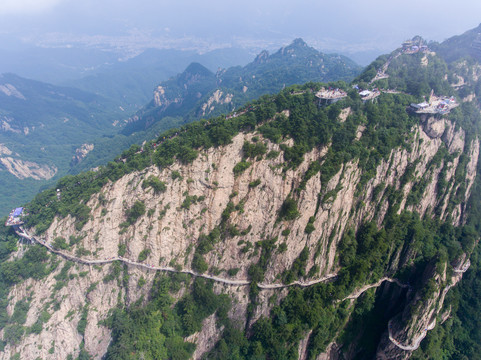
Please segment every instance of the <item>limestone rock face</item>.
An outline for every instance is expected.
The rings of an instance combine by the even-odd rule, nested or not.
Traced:
[[[432,330],[436,325],[436,320],[438,316],[445,319],[447,315],[442,315],[441,313],[446,295],[450,288],[456,285],[462,278],[463,273],[469,268],[470,263],[465,254],[462,254],[455,262],[453,266],[455,270],[453,276],[448,277],[447,272],[447,264],[443,264],[441,270],[439,264],[436,266],[432,264],[426,268],[423,277],[425,285],[422,289],[414,293],[410,290],[407,295],[408,299],[408,304],[402,313],[397,315],[389,321],[387,330],[383,335],[377,351],[376,358],[381,359],[408,359],[413,351],[418,348],[428,331]]]
[[[80,148],[75,149],[75,155],[73,156],[71,161],[71,165],[75,165],[81,162],[87,155],[90,152],[94,149],[94,144],[83,144]]]
[[[5,157],[0,157],[0,162],[6,170],[16,177],[20,179],[28,178],[32,178],[36,180],[47,180],[53,177],[57,172],[57,167],[44,164],[39,164],[35,162],[30,161],[26,161],[8,156]]]
[[[7,96],[11,96],[22,100],[26,100],[25,96],[17,89],[11,84],[7,84],[0,84],[0,93],[2,93]]]
[[[437,118],[433,116],[429,117],[427,117],[424,121],[423,129],[426,134],[431,138],[436,139],[434,138],[439,138],[443,135],[446,128],[446,126],[444,118]]]
[[[290,267],[305,247],[310,251],[306,269],[318,269],[305,281],[336,273],[339,266],[336,259],[337,246],[346,228],[358,228],[362,222],[372,220],[381,223],[390,205],[384,194],[388,186],[401,192],[400,209],[416,210],[421,216],[433,214],[436,207],[443,218],[454,213],[453,222],[462,224],[465,202],[461,202],[455,210],[448,209],[448,200],[456,189],[453,181],[461,153],[468,147],[466,167],[465,199],[469,196],[475,176],[479,153],[479,140],[475,139],[466,145],[464,132],[445,119],[427,125],[417,125],[412,130],[412,141],[409,147],[393,149],[389,157],[380,162],[370,180],[360,187],[362,171],[356,161],[347,162],[329,181],[323,183],[319,172],[309,179],[302,190],[296,191],[311,162],[323,162],[329,147],[314,149],[306,154],[300,166],[283,171],[283,151],[280,145],[263,139],[261,135],[240,133],[227,146],[200,150],[199,155],[192,163],[185,165],[176,162],[168,168],[160,169],[154,166],[128,174],[114,182],[107,183],[98,194],[93,195],[87,203],[91,210],[91,217],[80,231],[76,229],[74,217],[56,218],[43,237],[49,242],[58,237],[76,236],[81,240],[68,251],[87,254],[89,259],[107,259],[117,255],[121,244],[126,247],[125,258],[137,260],[142,251],[148,249],[150,253],[144,263],[159,266],[177,265],[190,270],[195,246],[200,235],[207,234],[220,224],[224,210],[232,203],[234,208],[228,219],[229,226],[243,235],[225,236],[205,257],[210,269],[215,269],[220,277],[232,279],[247,279],[249,267],[258,261],[260,255],[255,250],[255,244],[262,240],[277,238],[277,245],[284,244],[285,251],[274,251],[265,274],[265,283],[280,283],[279,274]],[[34,300],[29,308],[27,326],[34,323],[52,294],[59,304],[41,333],[27,335],[15,349],[7,345],[0,359],[6,359],[19,350],[22,359],[59,359],[71,354],[77,357],[82,337],[76,329],[83,313],[87,313],[87,327],[84,338],[85,349],[98,360],[106,353],[111,337],[110,331],[101,322],[122,298],[127,306],[147,294],[156,272],[128,266],[128,286],[123,290],[115,281],[103,282],[113,265],[93,266],[77,264],[70,268],[71,279],[60,290],[54,291],[56,283],[55,277],[66,264],[65,260],[59,259],[58,269],[41,282],[30,280],[16,286],[11,292],[8,310],[10,315],[16,302],[31,295]],[[229,316],[245,325],[248,300],[248,286],[215,284],[215,291],[229,294],[234,300]],[[243,146],[244,142],[265,142],[268,152],[277,151],[279,155],[248,160],[251,165],[242,173],[234,175],[234,166],[243,160]],[[196,359],[213,346],[220,332],[212,318],[207,318],[201,331],[190,338],[197,343]],[[278,220],[279,211],[287,197],[293,193],[300,216],[294,221]],[[274,290],[260,292],[260,305],[254,311],[251,321],[268,314],[272,306],[269,300]],[[125,227],[126,213],[137,200],[145,204],[146,211],[133,225]],[[424,320],[415,319],[406,334],[406,339],[415,338],[422,327],[430,324],[437,308]],[[166,184],[166,191],[155,193],[151,187],[141,186],[152,175]],[[447,283],[445,271],[435,278],[440,289],[432,298],[439,303]],[[431,161],[443,145],[452,155],[449,163]],[[420,181],[427,183],[414,203],[409,196],[414,185]],[[443,168],[445,181],[450,185],[439,194],[437,183]],[[146,281],[145,287],[136,287],[141,275]],[[288,291],[284,289],[276,292],[279,301]],[[306,343],[302,343],[300,357],[305,357]],[[55,343],[54,354],[48,353],[53,339]],[[238,269],[233,277],[228,275],[228,269]],[[305,232],[308,223],[313,224],[314,230]],[[293,146],[290,138],[282,145]],[[403,183],[403,174],[412,173]],[[395,268],[402,258],[390,265]]]
[[[200,109],[201,113],[201,117],[211,113],[215,109],[215,105],[218,104],[227,104],[231,102],[233,98],[233,94],[225,94],[221,91],[222,90],[216,89],[212,95],[205,103],[201,105]],[[244,92],[248,90],[246,88],[246,90]]]

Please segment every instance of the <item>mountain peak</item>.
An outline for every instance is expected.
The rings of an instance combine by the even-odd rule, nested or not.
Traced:
[[[185,69],[184,74],[198,75],[203,76],[209,76],[214,74],[211,71],[201,64],[196,62],[193,62]]]
[[[293,40],[293,41],[289,47],[306,47],[308,46],[306,42],[301,38],[297,38]]]
[[[283,56],[293,57],[300,56],[306,56],[319,55],[319,52],[315,49],[311,47],[301,38],[295,38],[292,43],[287,46],[281,48],[276,54]]]
[[[255,64],[261,64],[266,62],[269,57],[270,54],[269,53],[267,50],[264,50],[258,54],[254,61]]]

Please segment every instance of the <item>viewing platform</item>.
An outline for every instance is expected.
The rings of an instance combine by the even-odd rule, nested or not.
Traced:
[[[16,226],[21,225],[24,223],[23,218],[26,214],[24,213],[24,209],[22,206],[11,211],[5,223],[5,226]]]
[[[330,89],[324,89],[324,88],[319,91],[315,95],[318,100],[318,105],[321,106],[329,105],[334,103],[348,96],[346,92],[342,90],[337,88],[333,89],[329,88]]]
[[[417,103],[419,104],[412,103],[410,106],[411,110],[418,114],[440,114],[442,115],[447,114],[453,109],[459,106],[454,97],[443,97],[431,96],[429,103],[427,102]]]
[[[375,90],[363,90],[359,92],[360,97],[363,102],[368,102],[366,101],[372,100],[378,97],[381,93],[382,92],[377,89],[373,89]]]

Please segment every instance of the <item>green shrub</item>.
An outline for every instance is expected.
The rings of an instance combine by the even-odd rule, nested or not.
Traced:
[[[61,237],[56,237],[53,241],[52,246],[56,249],[58,249],[65,250],[69,248],[69,246],[67,243],[65,238]]]
[[[279,156],[280,152],[279,151],[275,151],[274,150],[270,151],[266,156],[266,160],[267,159],[271,160],[277,158]]]
[[[181,208],[189,210],[191,205],[204,200],[206,196],[202,196],[198,197],[197,195],[190,196],[192,195],[186,195],[186,196],[182,204],[181,203]]]
[[[308,180],[318,173],[321,169],[321,165],[318,161],[314,161],[312,162],[311,162],[307,170],[304,175],[302,180],[299,186],[299,190],[305,190]]]
[[[238,268],[230,268],[232,269],[228,269],[227,274],[232,277],[236,275],[240,269]]]
[[[151,251],[150,249],[146,249],[142,250],[139,254],[138,259],[139,262],[142,262],[147,259],[148,256],[150,255]]]
[[[20,324],[18,325],[23,325],[26,321],[28,311],[30,307],[30,302],[26,299],[24,299],[19,301],[15,304],[14,311],[10,320],[10,322]]]
[[[154,191],[155,194],[161,193],[166,191],[167,187],[165,183],[155,176],[154,175],[150,175],[148,179],[144,180],[142,184],[142,188],[144,188],[151,187]]]
[[[267,151],[267,148],[265,144],[260,142],[256,142],[255,144],[252,144],[246,141],[245,140],[243,147],[244,158],[254,158],[263,156]]]
[[[243,160],[242,161],[236,164],[233,169],[234,175],[234,176],[238,176],[244,172],[251,164],[252,163]]]
[[[297,218],[300,215],[297,208],[297,204],[295,200],[290,197],[287,197],[282,205],[280,210],[279,213],[279,219],[284,220],[293,220]]]
[[[91,283],[87,289],[86,292],[86,294],[88,294],[95,290],[97,288],[98,282],[93,282],[95,283]]]
[[[305,228],[305,233],[310,234],[315,230],[315,228],[313,224],[312,223],[308,223]]]
[[[79,334],[83,336],[85,334],[85,330],[87,325],[88,309],[87,305],[86,307],[85,305],[82,311],[81,317],[77,325],[77,330]]]
[[[229,201],[226,207],[222,213],[222,220],[225,221],[230,218],[231,213],[235,210],[235,206],[233,202],[231,201]]]
[[[309,234],[313,232],[315,229],[314,225],[313,224],[315,220],[315,217],[313,216],[312,215],[309,219],[308,223],[305,228],[305,233]]]
[[[137,200],[132,206],[131,208],[126,211],[127,223],[131,225],[135,223],[139,217],[140,217],[145,214],[146,209],[145,206],[144,202]]]
[[[126,252],[127,248],[126,244],[122,243],[120,244],[118,244],[118,256],[124,256]]]
[[[278,251],[279,253],[283,253],[287,251],[287,246],[286,242],[281,243],[278,247]]]
[[[179,171],[175,170],[171,172],[171,178],[174,180],[178,179],[182,180],[183,178],[180,173]]]
[[[194,270],[200,273],[204,273],[207,271],[208,267],[208,265],[204,258],[200,253],[196,252],[193,257],[192,266]]]
[[[14,345],[18,344],[22,338],[22,337],[24,333],[24,327],[20,325],[16,324],[12,324],[14,325],[7,325],[4,329],[4,331],[3,340],[9,344]]]
[[[261,180],[259,179],[257,179],[249,183],[249,188],[253,188],[258,186],[261,182]]]

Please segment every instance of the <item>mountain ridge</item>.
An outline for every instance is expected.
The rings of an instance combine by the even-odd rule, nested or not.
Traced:
[[[144,108],[131,117],[122,132],[122,137],[107,141],[95,149],[79,167],[72,169],[72,173],[93,168],[112,159],[118,153],[123,150],[116,147],[116,143],[122,142],[130,145],[135,142],[140,143],[150,140],[162,131],[167,130],[169,126],[179,126],[200,118],[225,114],[262,95],[276,92],[289,85],[324,78],[324,74],[330,79],[338,79],[340,75],[352,79],[361,69],[351,61],[341,56],[322,54],[299,39],[285,48],[293,49],[298,48],[304,53],[310,54],[311,58],[300,56],[296,58],[282,54],[281,49],[271,55],[266,51],[261,52],[258,57],[266,56],[270,64],[256,64],[257,59],[245,66],[238,66],[218,70],[214,77],[205,71],[205,83],[199,82],[198,86],[190,87],[181,80],[188,76],[185,71],[159,84],[154,91],[153,98]],[[116,149],[116,153],[109,153],[108,149]],[[326,70],[318,70],[322,65]],[[328,70],[333,67],[331,75]],[[328,63],[324,63],[324,59],[328,59]],[[308,66],[306,71],[306,62]]]

